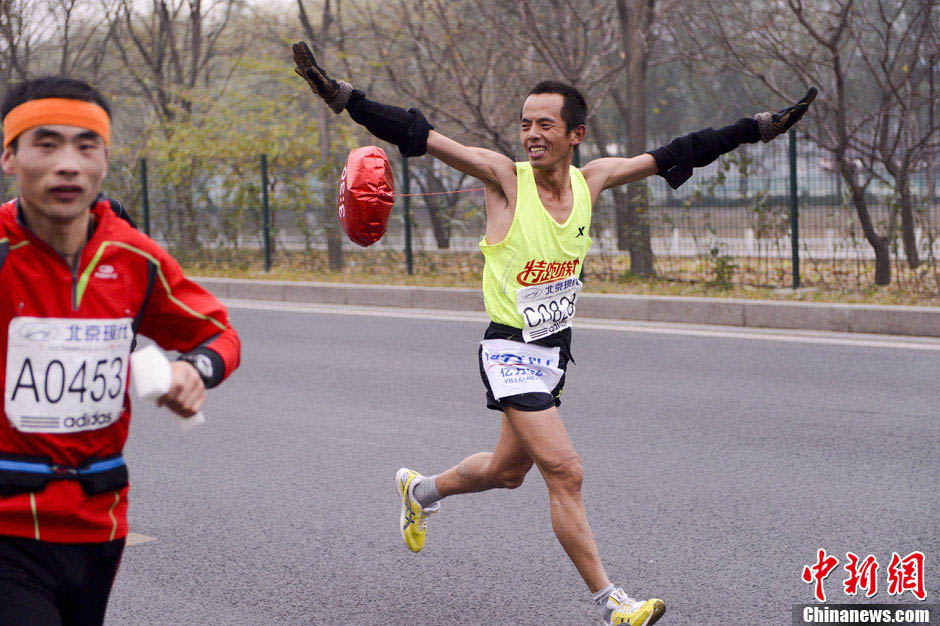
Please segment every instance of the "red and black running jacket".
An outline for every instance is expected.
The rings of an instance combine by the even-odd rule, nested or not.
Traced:
[[[101,198],[91,209],[96,224],[74,273],[62,256],[22,225],[15,200],[0,206],[0,391],[7,389],[7,366],[11,324],[17,317],[112,320],[133,318],[133,330],[150,338],[164,349],[182,352],[198,351],[219,366],[210,387],[229,375],[239,365],[240,341],[228,318],[226,308],[205,289],[185,278],[178,263],[150,238],[113,213],[109,199]],[[76,480],[53,480],[41,491],[0,497],[0,534],[56,542],[104,542],[124,537],[127,532],[127,487],[90,496]],[[122,409],[115,393],[116,417],[107,427],[78,432],[25,432],[16,428],[6,409],[0,419],[0,455],[22,455],[27,458],[42,457],[62,466],[79,467],[89,459],[109,457],[121,453],[126,439],[131,415],[129,396],[125,389]],[[127,373],[126,357],[122,371],[114,371],[115,387]],[[63,393],[63,389],[53,389],[52,395]],[[8,402],[4,393],[0,408]]]

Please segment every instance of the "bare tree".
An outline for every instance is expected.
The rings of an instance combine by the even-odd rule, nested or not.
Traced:
[[[878,114],[873,132],[856,137],[857,144],[877,157],[893,179],[901,221],[901,233],[906,258],[910,268],[915,269],[921,264],[916,243],[914,210],[910,181],[912,171],[923,162],[927,151],[937,146],[940,133],[940,119],[932,119],[929,112],[932,104],[928,86],[930,75],[940,50],[940,10],[935,0],[876,0],[873,10],[861,12],[859,29],[865,41],[872,44],[862,47],[874,53],[861,54],[861,59],[873,84],[873,92],[878,97]]]
[[[302,0],[297,0],[299,21],[304,32],[312,47],[314,53],[323,67],[331,67],[331,60],[335,57],[333,51],[343,53],[342,44],[343,39],[341,18],[342,0],[335,0],[335,12],[332,0],[325,0],[322,7],[319,24],[312,23]],[[342,270],[344,266],[341,228],[334,216],[335,186],[327,184],[324,188],[322,223],[325,229],[330,269],[336,271]],[[332,113],[327,106],[318,106],[320,156],[322,161],[326,166],[326,179],[339,181],[341,165],[331,146],[331,135]]]
[[[105,66],[105,60],[115,26],[106,20],[101,21],[94,12],[95,5],[89,0],[51,0],[47,6],[55,34],[49,43],[57,48],[57,73],[66,76],[79,76],[94,84],[100,84]]]
[[[112,39],[122,66],[132,79],[130,92],[148,103],[164,135],[170,138],[179,127],[193,121],[197,102],[202,102],[207,107],[224,93],[234,69],[239,47],[224,48],[223,38],[233,17],[243,4],[237,0],[153,0],[144,12],[134,0],[101,1],[107,21],[114,33]],[[184,249],[197,250],[200,244],[198,234],[202,218],[196,212],[195,199],[199,169],[193,161],[187,165],[176,163],[177,179],[174,186],[174,208],[178,215],[178,227]]]
[[[617,4],[622,52],[626,65],[626,88],[615,91],[613,97],[625,125],[627,151],[630,156],[644,152],[646,148],[647,136],[647,74],[656,37],[656,0],[617,0]],[[652,275],[654,271],[649,220],[645,214],[647,209],[646,182],[640,182],[628,186],[626,207],[621,202],[617,203],[618,248],[623,249],[624,243],[631,253],[631,269],[635,274]],[[626,241],[620,241],[625,235]]]
[[[212,81],[214,77],[231,70],[231,66],[216,68],[215,64],[225,57],[236,56],[237,50],[223,49],[222,37],[242,2],[235,0],[215,0],[211,2],[200,0],[152,0],[147,12],[140,11],[133,0],[120,0],[113,2],[102,0],[107,20],[117,33],[113,40],[125,70],[129,72],[141,95],[148,101],[159,118],[169,120],[192,114],[194,104],[192,92],[198,86],[218,92],[225,91],[226,81]]]
[[[47,37],[48,21],[41,19],[41,12],[38,6],[30,0],[0,0],[0,73],[5,82],[27,79],[32,73],[32,66],[35,53]]]
[[[894,58],[899,42],[906,39],[907,33],[881,40],[863,35],[864,15],[878,10],[882,0],[831,0],[808,9],[801,0],[753,0],[731,6],[717,0],[704,0],[696,5],[686,5],[705,36],[699,43],[698,52],[703,64],[710,63],[713,69],[740,72],[754,79],[772,95],[787,102],[809,85],[821,85],[821,93],[800,130],[831,154],[846,184],[864,235],[875,253],[875,284],[890,284],[891,273],[889,244],[894,226],[892,219],[885,234],[880,233],[872,218],[867,191],[877,167],[874,155],[860,145],[859,139],[871,136],[885,112],[881,103],[872,97],[865,82],[867,74],[857,71],[869,60],[877,65],[879,58]]]
[[[493,32],[478,3],[465,0],[409,0],[372,7],[368,14],[370,39],[378,45],[363,48],[362,53],[385,74],[390,89],[385,94],[390,100],[418,105],[435,123],[447,127],[449,133],[467,142],[484,144],[513,158],[518,142],[511,128],[519,113],[519,104],[527,86],[519,80],[532,68],[532,60],[518,49],[516,42]]]
[[[436,243],[439,249],[449,249],[451,236],[454,222],[458,220],[457,212],[461,199],[461,193],[452,193],[460,187],[467,178],[465,174],[453,170],[443,171],[438,162],[427,159],[416,160],[415,173],[415,179],[424,196],[423,200],[428,213]]]
[[[33,73],[33,60],[36,51],[46,38],[44,22],[36,19],[39,13],[36,6],[28,0],[0,0],[0,74],[5,84],[28,79]],[[0,173],[0,193],[4,199],[7,194],[7,177]]]
[[[369,5],[366,43],[357,52],[368,62],[362,75],[365,80],[379,78],[372,86],[377,95],[393,103],[418,106],[444,132],[467,143],[485,145],[514,159],[518,144],[515,129],[520,103],[528,86],[520,78],[535,70],[531,55],[523,54],[515,40],[494,32],[478,4],[464,0],[454,2],[443,0],[408,0],[384,5]],[[435,195],[424,197],[438,248],[449,249],[451,230],[460,200],[460,195]],[[414,180],[424,193],[439,193],[459,185],[464,177],[454,178],[441,172],[431,159],[413,159]]]

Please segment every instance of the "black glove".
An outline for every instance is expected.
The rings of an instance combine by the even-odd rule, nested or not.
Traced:
[[[296,64],[295,72],[307,81],[313,91],[326,102],[329,107],[337,114],[341,113],[345,108],[353,89],[349,83],[334,80],[328,76],[322,68],[318,65],[314,56],[308,45],[304,42],[299,42],[292,45],[293,56]]]
[[[761,141],[768,142],[789,130],[804,114],[817,95],[818,91],[814,86],[807,91],[803,98],[795,104],[774,113],[770,112],[759,113],[754,117],[757,119],[760,131]]]

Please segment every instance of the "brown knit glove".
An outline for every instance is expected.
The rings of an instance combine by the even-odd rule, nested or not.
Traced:
[[[767,142],[788,131],[804,114],[817,95],[818,91],[815,87],[811,87],[800,101],[793,105],[776,112],[766,112],[760,113],[755,116],[758,123],[762,142]]]
[[[299,42],[292,45],[293,56],[296,64],[295,72],[307,81],[313,91],[324,100],[331,110],[338,114],[342,112],[347,104],[353,88],[350,84],[343,81],[337,81],[329,77],[322,68],[318,65],[314,56],[308,45],[304,42]]]

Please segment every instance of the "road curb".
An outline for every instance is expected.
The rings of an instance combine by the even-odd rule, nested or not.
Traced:
[[[601,294],[583,293],[578,300],[578,316],[589,318],[641,321],[656,321],[751,327],[940,337],[940,307],[926,307],[816,303],[693,297]],[[308,303],[381,306],[472,311],[484,311],[482,292],[476,289],[422,287],[196,277],[195,281],[220,298],[253,299]]]

